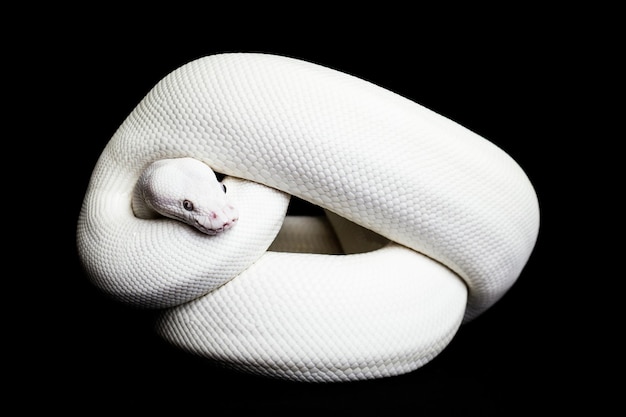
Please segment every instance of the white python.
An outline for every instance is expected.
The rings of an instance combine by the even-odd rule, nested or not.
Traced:
[[[375,378],[413,371],[437,355],[449,342],[464,319],[471,320],[495,303],[516,281],[534,248],[539,226],[539,209],[534,189],[522,169],[501,149],[465,128],[405,98],[360,79],[314,64],[280,56],[241,53],[209,56],[188,63],[161,80],[126,119],[105,148],[95,168],[81,210],[77,231],[77,245],[85,270],[95,285],[120,301],[147,308],[165,308],[157,330],[167,340],[184,349],[238,369],[260,374],[303,381],[333,381]],[[158,159],[191,157],[224,174],[230,202],[239,211],[237,225],[212,237],[175,220],[134,215],[132,204],[134,189],[143,170]],[[324,219],[288,219],[282,226],[290,194],[325,208],[345,255],[294,252],[326,252],[324,244],[305,244],[299,249],[289,249],[309,223],[323,242],[331,233]]]

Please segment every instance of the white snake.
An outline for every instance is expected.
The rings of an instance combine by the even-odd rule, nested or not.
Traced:
[[[463,321],[475,318],[502,297],[520,275],[534,247],[539,227],[539,211],[535,191],[522,169],[501,149],[465,128],[401,96],[349,75],[316,64],[274,55],[238,53],[209,56],[188,63],[162,79],[125,120],[104,149],[92,175],[78,221],[76,246],[91,282],[119,301],[143,307],[164,309],[158,323],[158,333],[174,345],[231,367],[258,374],[303,381],[336,381],[384,377],[412,371],[432,359],[448,344]],[[189,157],[225,176],[226,195],[210,169],[201,196],[193,187],[172,186],[162,190],[179,213],[205,210],[198,224],[192,217],[180,217],[183,222],[154,214],[145,197],[151,185],[165,183],[186,174],[187,168],[152,179],[145,170],[155,161],[171,159],[162,165],[189,164]],[[290,194],[326,209],[329,218],[285,218]],[[330,255],[337,250],[350,254]]]

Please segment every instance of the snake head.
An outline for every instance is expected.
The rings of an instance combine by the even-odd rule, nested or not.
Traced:
[[[150,209],[166,217],[178,220],[191,226],[208,235],[215,235],[232,227],[238,221],[238,211],[228,200],[226,194],[226,186],[218,180],[214,171],[201,161],[191,158],[175,158],[158,160],[149,165],[143,172],[138,180],[137,187],[145,205]]]

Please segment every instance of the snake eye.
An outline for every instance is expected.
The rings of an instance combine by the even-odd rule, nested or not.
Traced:
[[[195,208],[194,207],[192,202],[188,200],[184,200],[183,202],[183,206],[185,210],[190,211],[191,211]]]
[[[228,192],[227,191],[227,189],[225,185],[223,183],[222,185],[224,193]]]

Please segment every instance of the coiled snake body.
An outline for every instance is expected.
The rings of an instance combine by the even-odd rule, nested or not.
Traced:
[[[522,169],[501,149],[465,128],[401,96],[350,75],[304,61],[274,55],[237,53],[210,56],[187,63],[161,80],[135,108],[108,143],[94,169],[78,220],[77,247],[87,274],[95,285],[120,301],[147,308],[163,308],[157,331],[167,340],[184,349],[238,369],[270,376],[307,381],[331,381],[375,378],[412,371],[432,359],[449,343],[462,321],[475,318],[502,297],[519,276],[533,249],[540,224],[536,192]],[[224,175],[229,208],[221,224],[202,223],[212,236],[175,219],[141,215],[137,187],[144,172],[155,161],[191,158]],[[326,209],[329,219],[284,219],[291,194]],[[290,249],[302,234],[337,237],[334,244],[304,244],[299,250]],[[331,256],[329,245],[349,254]]]

